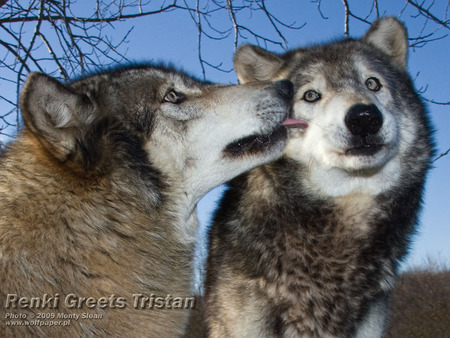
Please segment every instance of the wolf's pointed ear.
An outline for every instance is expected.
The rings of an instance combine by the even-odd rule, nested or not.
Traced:
[[[396,65],[403,69],[407,69],[408,43],[407,32],[404,25],[394,17],[386,17],[377,20],[373,23],[363,38],[363,40],[379,49],[392,58]]]
[[[41,142],[54,156],[62,161],[66,159],[75,151],[77,135],[80,133],[80,127],[89,123],[93,118],[92,114],[93,106],[89,99],[86,95],[82,95],[75,93],[65,86],[56,80],[44,74],[36,73],[31,73],[28,78],[25,84],[22,92],[20,101],[23,118],[26,126],[38,137]]]
[[[285,61],[281,59],[279,55],[267,51],[259,47],[251,45],[244,45],[239,47],[235,54],[233,59],[234,63],[234,67],[241,84],[255,81],[273,81],[282,68],[285,63]]]

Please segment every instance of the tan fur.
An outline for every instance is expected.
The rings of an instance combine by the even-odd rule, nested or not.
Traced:
[[[127,202],[133,198],[120,185],[120,181],[114,182],[90,180],[81,180],[64,171],[60,164],[51,160],[34,137],[27,131],[9,151],[20,155],[12,161],[6,160],[3,165],[1,180],[2,194],[2,207],[0,241],[2,255],[1,294],[0,315],[2,319],[2,331],[9,335],[38,334],[48,336],[83,336],[106,335],[125,336],[133,332],[134,337],[164,335],[181,326],[187,311],[136,309],[132,308],[132,295],[163,292],[169,284],[173,296],[189,297],[189,258],[175,259],[176,252],[190,249],[180,247],[167,225],[172,217],[165,209],[150,215],[145,212],[145,202],[140,206],[141,212]],[[57,313],[88,313],[103,314],[105,318],[98,320],[85,320],[82,325],[74,321],[69,327],[4,327],[6,311],[27,314],[44,312]],[[60,294],[61,301],[58,309],[11,310],[5,309],[6,293],[29,297]],[[124,309],[100,308],[67,309],[63,304],[64,297],[71,293],[81,297],[108,298],[113,294],[127,299],[127,305]],[[107,228],[112,219],[118,226],[114,232]],[[24,182],[23,177],[32,178],[37,177]]]

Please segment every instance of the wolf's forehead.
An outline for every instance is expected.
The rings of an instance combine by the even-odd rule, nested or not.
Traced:
[[[204,83],[198,81],[190,77],[186,76],[182,74],[178,74],[174,73],[176,74],[171,74],[171,76],[163,78],[161,84],[164,86],[171,86],[175,89],[176,89],[184,91],[197,91],[201,90],[204,86]]]
[[[322,62],[318,62],[306,65],[302,65],[293,72],[290,77],[291,81],[299,88],[309,84],[321,84],[321,87],[328,87],[331,89],[339,88],[343,82],[350,84],[355,81],[360,77],[360,70],[353,67],[349,68],[341,67],[336,64],[332,65]]]
[[[385,72],[381,69],[378,69],[370,59],[356,53],[351,55],[326,55],[328,54],[321,55],[317,53],[307,56],[299,60],[295,66],[291,70],[290,80],[298,87],[313,83],[320,83],[331,89],[341,89],[344,83],[346,87],[354,85],[357,87],[363,78],[371,74],[373,76]]]
[[[117,88],[132,88],[138,86],[147,86],[152,88],[158,92],[158,89],[171,88],[181,90],[197,91],[204,87],[209,85],[209,83],[198,80],[182,72],[166,68],[150,67],[144,67],[142,68],[125,68],[97,74],[80,79],[72,83],[72,87],[81,89],[86,88],[95,87],[102,84]]]

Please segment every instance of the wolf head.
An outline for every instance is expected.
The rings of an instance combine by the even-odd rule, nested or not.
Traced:
[[[294,117],[308,120],[309,129],[292,131],[285,154],[301,163],[308,170],[303,180],[309,189],[327,196],[340,196],[355,192],[376,195],[412,177],[405,177],[406,173],[411,176],[422,176],[428,165],[431,152],[430,129],[422,103],[415,91],[407,70],[408,41],[405,27],[394,18],[382,18],[373,23],[365,35],[359,40],[349,39],[292,51],[282,55],[271,53],[254,46],[242,46],[235,55],[234,62],[239,79],[242,83],[272,79],[290,79],[295,85]]]
[[[184,74],[170,69],[151,66],[120,69],[82,79],[67,86],[46,75],[35,73],[30,75],[25,85],[21,98],[22,112],[25,124],[52,158],[79,174],[92,175],[103,175],[117,168],[129,171],[138,161],[149,163],[166,177],[166,184],[178,184],[186,194],[193,194],[196,200],[210,189],[253,167],[274,159],[281,154],[286,142],[287,132],[280,124],[286,119],[290,106],[293,93],[292,84],[288,81],[237,86],[222,86],[196,80]]]

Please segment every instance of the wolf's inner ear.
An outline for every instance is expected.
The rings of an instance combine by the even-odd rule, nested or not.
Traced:
[[[376,20],[371,26],[363,38],[364,41],[376,47],[392,58],[395,64],[402,69],[407,69],[408,45],[407,31],[404,25],[394,17],[387,17]]]
[[[26,126],[39,138],[41,142],[54,156],[63,161],[75,150],[77,135],[80,133],[81,127],[89,123],[93,118],[92,114],[93,106],[86,95],[77,94],[56,80],[44,74],[37,73],[33,73],[29,75],[21,95],[20,102],[24,121]]]
[[[285,61],[281,59],[279,55],[267,51],[259,47],[251,45],[244,45],[239,47],[234,56],[234,67],[240,83],[244,83],[256,81],[273,81],[280,71],[285,63]]]

